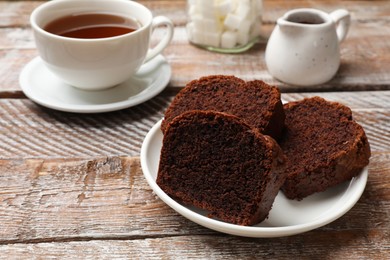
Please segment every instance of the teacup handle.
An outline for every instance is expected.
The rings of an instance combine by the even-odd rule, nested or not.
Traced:
[[[150,49],[149,49],[144,62],[145,63],[152,59],[162,52],[168,45],[172,39],[174,30],[174,26],[171,20],[164,16],[158,16],[153,19],[152,24],[152,33],[157,27],[161,26],[165,26],[167,28],[167,32],[163,38],[161,40],[154,48]]]
[[[343,9],[339,9],[330,13],[331,19],[332,18],[336,25],[336,30],[339,42],[342,42],[345,38],[347,34],[349,29],[350,23],[351,17],[350,19],[350,14],[347,10]]]

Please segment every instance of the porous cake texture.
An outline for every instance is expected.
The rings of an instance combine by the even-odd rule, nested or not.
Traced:
[[[190,82],[178,93],[165,113],[161,128],[164,133],[168,124],[177,116],[187,111],[196,110],[209,110],[231,114],[240,118],[250,125],[256,128],[262,133],[270,136],[277,140],[280,138],[284,125],[284,121],[285,117],[279,89],[269,85],[259,80],[246,82],[234,76],[218,75],[211,75]]]
[[[279,143],[287,158],[286,172],[288,172],[288,176],[282,188],[286,196],[291,199],[301,199],[316,192],[324,191],[328,188],[350,179],[359,174],[364,167],[369,164],[370,151],[370,147],[364,131],[362,127],[352,119],[352,113],[349,108],[339,103],[326,101],[325,99],[318,97],[304,99],[300,101],[288,103],[284,105],[286,115],[285,126],[285,132]]]
[[[279,146],[273,138],[262,134],[239,118],[229,114],[212,111],[190,111],[177,116],[166,126],[160,160],[157,183],[169,196],[187,205],[192,205],[210,212],[210,216],[230,223],[241,225],[253,225],[262,221],[267,217],[276,196],[286,177],[286,172],[283,167],[285,158]]]

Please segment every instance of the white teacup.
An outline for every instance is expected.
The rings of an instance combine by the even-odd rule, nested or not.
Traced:
[[[172,22],[164,16],[153,17],[151,11],[144,6],[133,1],[123,0],[53,0],[43,4],[33,11],[30,18],[30,22],[33,29],[36,44],[39,54],[47,68],[66,83],[75,87],[87,90],[98,90],[112,87],[125,81],[137,72],[141,66],[162,52],[172,39],[174,27]],[[106,13],[129,18],[136,21],[139,25],[136,31],[112,37],[87,39],[66,37],[47,32],[44,28],[56,19],[81,13]],[[166,33],[158,44],[150,50],[150,40],[153,30],[159,26],[166,26]]]

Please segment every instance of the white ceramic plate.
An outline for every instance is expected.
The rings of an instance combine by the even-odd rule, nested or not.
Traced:
[[[205,227],[225,233],[242,236],[251,237],[277,237],[293,235],[311,230],[327,224],[335,220],[340,217],[353,207],[360,197],[364,190],[367,180],[368,172],[366,168],[356,177],[350,181],[329,189],[325,192],[314,194],[300,201],[292,200],[287,199],[282,192],[277,195],[268,219],[257,225],[253,226],[242,226],[228,223],[213,219],[207,217],[207,212],[181,204],[169,197],[156,183],[161,148],[163,135],[160,129],[161,121],[158,121],[149,132],[145,138],[141,150],[141,164],[144,175],[149,184],[158,197],[176,211],[185,217]]]
[[[142,66],[136,74],[124,83],[109,89],[96,91],[89,91],[78,89],[64,83],[47,69],[40,58],[38,57],[29,62],[23,69],[20,75],[19,81],[22,89],[26,96],[35,102],[43,106],[61,111],[81,113],[94,113],[114,111],[134,106],[146,101],[160,93],[166,86],[169,82],[171,75],[171,68],[163,56],[160,55]]]

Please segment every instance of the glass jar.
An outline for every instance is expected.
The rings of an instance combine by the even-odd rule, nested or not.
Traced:
[[[186,28],[189,42],[197,46],[213,51],[225,53],[237,53],[245,51],[252,47],[256,43],[260,36],[262,13],[262,0],[187,0],[188,21]]]

